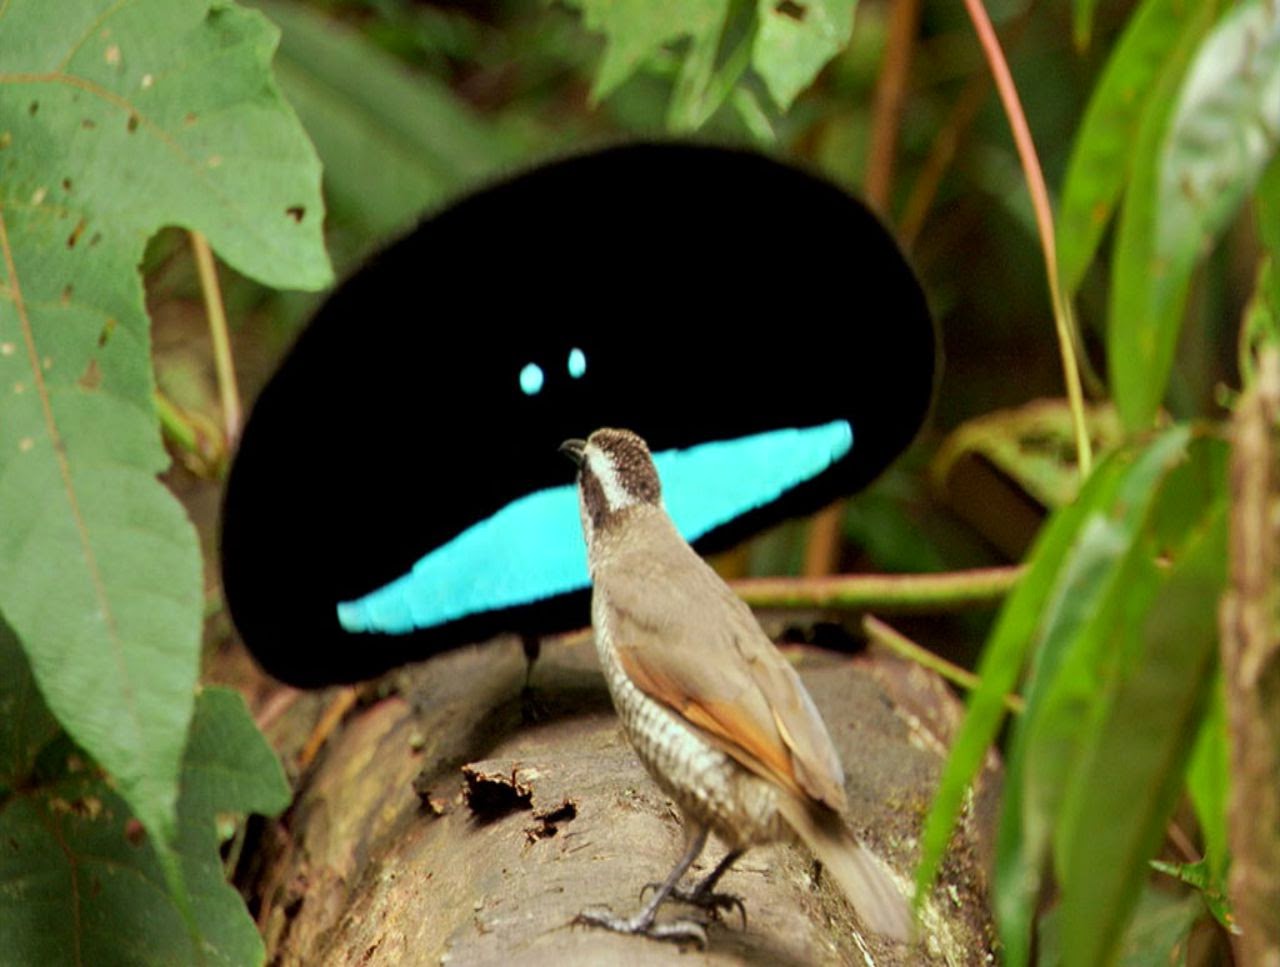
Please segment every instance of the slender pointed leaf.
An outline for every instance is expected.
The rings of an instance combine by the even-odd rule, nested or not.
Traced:
[[[921,857],[916,872],[916,904],[921,903],[931,888],[967,792],[1004,718],[1005,696],[1016,688],[1033,638],[1042,621],[1045,605],[1057,582],[1061,568],[1092,508],[1108,505],[1134,455],[1122,450],[1100,463],[1089,478],[1075,502],[1056,511],[1041,532],[1028,558],[1028,570],[1008,599],[987,642],[978,669],[979,685],[970,695],[968,709],[953,744],[921,837]]]
[[[1194,0],[1145,0],[1132,15],[1093,92],[1074,142],[1065,178],[1057,227],[1057,246],[1062,283],[1068,293],[1076,291],[1093,257],[1132,169],[1134,131],[1148,105],[1155,82],[1172,51],[1187,36],[1202,37],[1212,22],[1213,4]],[[1085,0],[1077,0],[1077,31],[1081,9],[1093,9]]]
[[[1187,775],[1187,788],[1204,838],[1206,866],[1212,883],[1220,892],[1225,892],[1228,861],[1227,808],[1229,797],[1230,770],[1225,709],[1222,681],[1218,679],[1212,686],[1209,705],[1192,754]]]
[[[1099,655],[1111,628],[1153,588],[1137,539],[1151,516],[1164,480],[1184,464],[1191,435],[1187,427],[1174,427],[1137,454],[1105,501],[1093,503],[1061,568],[1052,597],[1045,604],[1043,623],[1034,638],[1034,661],[1027,691],[1027,710],[1015,728],[1006,781],[1006,793],[998,839],[996,904],[1007,964],[1020,965],[1029,962],[1032,921],[1067,773],[1074,758],[1074,742],[1095,684]]]
[[[1108,313],[1108,356],[1114,400],[1126,428],[1133,432],[1149,426],[1163,397],[1189,282],[1189,276],[1172,277],[1156,252],[1156,222],[1162,202],[1160,172],[1166,139],[1181,83],[1218,6],[1214,0],[1192,4],[1186,25],[1173,49],[1168,53],[1155,80],[1132,143],[1130,179],[1125,195],[1112,260],[1112,280]]]
[[[1221,501],[1175,563],[1141,618],[1128,625],[1118,658],[1123,667],[1107,683],[1083,732],[1081,762],[1071,777],[1055,841],[1055,856],[1061,879],[1064,962],[1069,966],[1111,963],[1146,876],[1146,865],[1164,836],[1167,820],[1184,780],[1186,764],[1208,700],[1217,647],[1217,606],[1226,578],[1226,514]]]

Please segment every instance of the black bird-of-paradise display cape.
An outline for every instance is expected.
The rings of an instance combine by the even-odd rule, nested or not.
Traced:
[[[700,552],[717,551],[785,518],[809,513],[871,481],[912,441],[929,409],[936,372],[936,335],[920,284],[890,235],[862,203],[820,178],[751,152],[685,144],[618,146],[544,165],[472,194],[429,218],[362,267],[330,295],[259,396],[244,429],[226,487],[221,536],[223,590],[237,628],[260,663],[280,679],[305,686],[361,679],[437,652],[509,631],[535,636],[588,624],[589,582],[572,475],[557,447],[605,425],[634,430],[650,443],[673,521]]]

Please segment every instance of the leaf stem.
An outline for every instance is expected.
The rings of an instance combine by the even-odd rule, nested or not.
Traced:
[[[213,255],[207,240],[202,233],[192,230],[190,236],[205,303],[213,349],[228,451],[233,447],[240,429],[242,409],[236,379],[225,310]]]
[[[795,578],[779,577],[741,579],[731,583],[736,593],[753,608],[821,608],[851,610],[871,608],[899,612],[934,611],[995,604],[1014,586],[1025,571],[1021,565],[932,574],[852,575]]]
[[[1091,445],[1086,425],[1081,384],[1072,335],[1075,325],[1071,301],[1062,290],[1059,280],[1052,210],[1042,172],[1020,99],[994,29],[981,0],[964,0],[1000,95],[1016,145],[1034,210],[1043,252],[1065,382],[1075,430],[1078,463],[1082,478],[1089,474],[1092,463]]]
[[[948,681],[968,691],[976,689],[980,683],[978,676],[931,652],[872,615],[863,616],[862,628],[867,637],[905,659],[935,672]],[[1025,709],[1025,701],[1018,695],[1005,694],[1003,703],[1012,713],[1021,714]]]

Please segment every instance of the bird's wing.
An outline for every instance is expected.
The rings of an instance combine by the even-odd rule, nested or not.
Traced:
[[[683,716],[741,764],[795,792],[841,810],[844,806],[843,771],[827,730],[796,672],[763,632],[750,610],[683,541],[680,567],[665,567],[648,554],[620,555],[611,566],[616,570],[604,584],[614,645],[623,668],[639,689]]]

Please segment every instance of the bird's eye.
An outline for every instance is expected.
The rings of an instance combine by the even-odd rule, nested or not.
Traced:
[[[544,383],[544,374],[540,366],[535,363],[529,362],[521,370],[519,376],[519,383],[522,390],[527,396],[533,396],[540,392]]]
[[[569,374],[573,379],[577,379],[583,376],[586,372],[587,364],[585,353],[579,348],[574,347],[569,353],[567,366]]]

